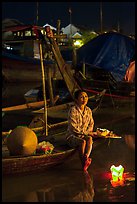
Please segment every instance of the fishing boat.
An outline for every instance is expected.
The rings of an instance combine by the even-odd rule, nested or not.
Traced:
[[[71,158],[72,156],[76,151],[75,149],[71,149],[66,145],[58,147],[60,146],[55,147],[53,152],[51,154],[47,155],[48,154],[39,155],[37,154],[29,156],[15,156],[17,157],[11,156],[3,156],[2,161],[2,173],[5,177],[5,175],[10,175],[10,176],[14,175],[27,173],[27,174],[31,173],[35,173],[39,171],[43,171],[46,169],[51,167],[62,163],[68,160],[68,158]]]
[[[71,148],[67,145],[65,140],[64,138],[66,131],[52,135],[48,135],[45,139],[45,141],[49,141],[53,143],[51,144],[54,145],[54,149],[52,153],[48,154],[44,154],[40,155],[41,154],[36,154],[29,156],[10,156],[6,145],[3,145],[2,150],[2,172],[3,176],[21,175],[25,174],[34,173],[41,171],[43,171],[48,168],[58,165],[64,162],[68,162],[67,161],[69,158],[70,160],[75,153],[76,155],[77,149]],[[97,147],[100,143],[99,138],[107,139],[110,138],[117,139],[122,137],[112,133],[109,135],[102,135],[100,134],[94,138],[94,143],[93,148]],[[41,138],[40,134],[38,137],[39,141],[43,140],[43,135]],[[34,131],[38,133],[40,129],[41,128],[37,129],[35,127]],[[5,133],[3,131],[3,136],[10,133],[12,131]]]
[[[10,82],[41,82],[41,66],[39,48],[38,42],[36,38],[36,34],[34,33],[34,29],[40,30],[44,33],[44,28],[39,26],[27,25],[16,25],[18,26],[13,26],[6,28],[2,30],[3,35],[9,32],[11,32],[12,33],[9,39],[3,39],[2,42],[2,75],[3,81]],[[56,67],[57,66],[55,61],[52,56],[51,52],[48,51],[48,45],[46,44],[44,48],[44,59],[43,57],[44,66],[47,70],[47,68],[51,69],[51,77],[60,79],[61,77],[60,73]],[[68,62],[68,66],[72,66],[70,62]],[[45,77],[47,78],[47,74]]]
[[[127,36],[117,32],[107,32],[109,33],[104,33],[96,37],[78,49],[77,50],[77,59],[75,77],[78,84],[87,89],[98,91],[103,88],[106,89],[106,94],[113,94],[121,96],[130,96],[135,89],[135,81],[130,82],[125,80],[126,73],[132,61],[135,62],[135,40]],[[136,69],[131,68],[134,70]]]
[[[23,110],[23,111],[27,109],[31,109],[34,110],[40,108],[44,106],[44,101],[37,101],[39,102],[35,102],[24,104],[19,105],[15,106],[6,107],[2,108],[2,112],[6,112],[4,113],[8,112],[11,112]]]
[[[62,125],[65,124],[63,125],[67,124],[68,110],[69,112],[70,107],[74,105],[74,101],[72,101],[67,103],[61,104],[47,108],[47,112],[48,120],[51,121],[54,119],[54,121],[58,122],[62,122]],[[104,88],[104,90],[97,94],[96,94],[89,96],[88,106],[91,108],[93,113],[95,113],[101,105],[103,98],[105,94],[106,90]],[[34,116],[34,117],[29,125],[29,127],[33,127],[42,126],[44,113],[44,108],[40,108],[42,109],[32,111],[32,113]]]
[[[2,73],[3,77],[6,82],[41,82],[41,74],[40,63],[40,59],[38,59],[30,57],[25,56],[21,56],[3,51],[2,54]],[[51,61],[45,61],[45,66],[52,67],[53,70],[54,68],[55,64]]]
[[[9,127],[13,129],[14,128],[17,126],[23,125],[26,126],[33,128],[38,127],[42,127],[44,124],[44,101],[38,101],[40,102],[36,102],[25,104],[14,106],[2,108],[2,118],[3,116],[2,125],[4,130],[6,131],[7,129],[7,123]],[[67,117],[69,108],[75,103],[73,101],[65,103],[54,105],[55,106],[50,106],[48,102],[47,105],[47,112],[48,124],[47,124],[49,128],[54,126],[55,123],[59,123],[60,127],[61,126],[67,125]],[[93,112],[96,112],[101,104],[105,90],[98,95],[92,95],[90,99],[89,100],[89,104],[92,109]],[[12,121],[13,120],[16,122],[12,123]],[[54,121],[54,125],[53,122],[53,120]]]
[[[2,112],[5,113],[13,113],[11,114],[19,113],[19,115],[22,111],[26,112],[25,111],[29,113],[32,111],[36,110],[40,110],[39,109],[44,107],[44,100],[43,100],[41,101],[40,101],[28,103],[23,104],[14,106],[6,107],[2,108]],[[54,99],[54,103],[56,103],[57,99],[58,101],[59,96],[56,96]],[[51,100],[47,99],[47,105],[49,108],[50,104],[49,106],[50,101]]]
[[[110,73],[108,78],[104,80],[101,79],[103,75],[104,74],[99,73],[98,76],[100,76],[100,79],[90,78],[83,76],[81,72],[79,72],[79,75],[77,72],[77,81],[81,87],[82,87],[89,92],[94,93],[99,92],[103,89],[102,88],[106,89],[106,93],[108,96],[118,98],[123,97],[123,99],[127,97],[131,97],[135,96],[135,82],[129,83],[125,81],[116,82],[112,77]],[[98,69],[96,72],[96,74],[98,73]]]

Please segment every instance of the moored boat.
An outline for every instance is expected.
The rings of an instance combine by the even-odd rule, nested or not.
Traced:
[[[2,74],[4,78],[7,82],[41,82],[41,70],[40,59],[36,59],[32,57],[22,56],[16,55],[11,53],[3,52],[2,53]],[[52,61],[45,61],[44,63],[46,68],[46,66],[51,67],[52,71],[54,69],[55,65]]]
[[[25,156],[15,156],[17,157],[11,156],[6,156],[2,158],[2,174],[5,175],[11,175],[29,173],[35,173],[39,171],[44,171],[44,169],[48,168],[55,165],[60,164],[64,162],[73,155],[76,151],[75,149],[72,149],[67,146],[60,146],[60,149],[58,145],[58,147],[55,147],[54,151],[50,154],[37,155]]]
[[[41,66],[39,48],[39,44],[36,38],[36,33],[35,35],[34,29],[40,30],[44,32],[45,32],[43,27],[31,25],[22,25],[18,26],[13,26],[2,30],[3,34],[9,32],[13,33],[9,39],[3,39],[2,44],[2,72],[3,80],[9,82],[41,82]],[[43,60],[45,68],[46,70],[47,68],[51,69],[51,77],[55,77],[59,79],[61,78],[60,72],[58,71],[56,63],[54,59],[53,58],[52,54],[49,50],[49,44],[48,46],[47,44],[43,46],[44,54]],[[70,62],[68,62],[68,66],[70,66]]]
[[[28,103],[23,104],[14,106],[6,107],[2,108],[2,112],[5,113],[12,113],[16,114],[14,113],[19,113],[20,115],[21,111],[28,111],[30,113],[32,111],[37,110],[43,107],[44,107],[44,101],[42,101],[44,100],[40,101]],[[57,99],[58,101],[59,96],[57,95],[54,99],[54,103],[56,103]],[[50,101],[51,100],[47,99],[47,106],[49,106]]]
[[[10,156],[7,148],[4,144],[3,146],[2,151],[2,172],[3,176],[21,175],[25,174],[34,173],[41,171],[43,171],[48,168],[55,166],[67,161],[69,158],[71,159],[77,151],[77,149],[71,148],[66,144],[65,137],[65,133],[67,132],[62,132],[56,134],[47,136],[47,140],[45,136],[45,141],[51,142],[53,146],[54,144],[54,149],[52,153],[48,154],[44,154],[40,155],[35,153],[34,155],[26,156]],[[114,138],[112,139],[122,138],[112,133],[110,134],[112,135],[99,135],[94,138],[93,148],[97,147],[102,142],[98,140],[100,139],[99,138],[103,139]],[[38,138],[41,138],[39,134]]]
[[[114,94],[120,96],[129,96],[135,89],[135,79],[134,81],[135,75],[135,40],[127,36],[117,32],[107,32],[109,33],[104,33],[96,37],[78,49],[77,50],[77,64],[75,76],[78,84],[87,89],[98,91],[103,88],[106,89],[106,94]],[[128,75],[133,79],[131,80],[127,80]],[[129,67],[131,68],[129,72]],[[128,74],[127,73],[128,70]]]

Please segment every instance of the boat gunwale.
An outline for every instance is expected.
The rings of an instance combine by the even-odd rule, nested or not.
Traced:
[[[24,160],[28,159],[26,160],[35,159],[39,159],[47,157],[53,157],[65,154],[70,153],[76,150],[77,149],[71,148],[69,149],[58,152],[56,152],[48,154],[41,154],[26,156],[28,155],[24,156],[26,155],[22,156],[21,155],[19,156],[7,156],[6,158],[6,156],[2,158],[2,162],[4,162],[4,160],[8,161],[9,159],[9,161],[14,160],[22,160],[20,159]]]

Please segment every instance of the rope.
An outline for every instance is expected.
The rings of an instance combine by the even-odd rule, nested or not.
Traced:
[[[108,96],[122,99],[131,99],[132,96],[128,96],[130,97],[126,96],[120,96],[113,94],[109,94],[105,93],[104,96]],[[99,92],[100,94],[100,92],[90,89],[86,89],[84,88],[85,91],[98,94]]]

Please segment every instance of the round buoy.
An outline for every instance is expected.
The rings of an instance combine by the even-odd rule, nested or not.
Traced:
[[[10,153],[10,155],[15,155],[32,155],[36,149],[38,142],[38,140],[36,134],[30,129],[26,127],[23,127],[19,126],[21,127],[16,127],[9,135],[7,139],[7,146]]]

